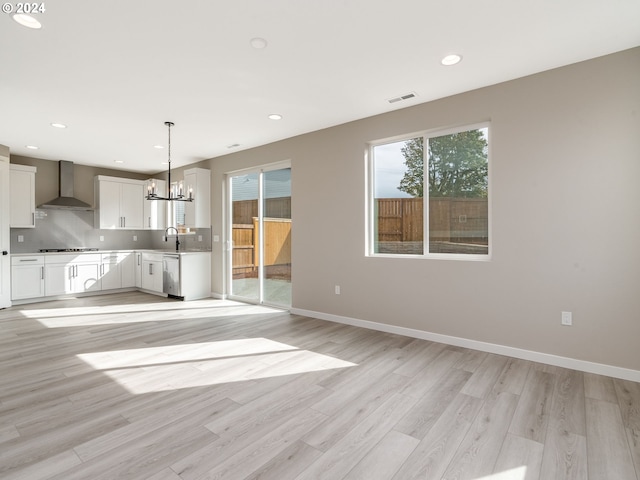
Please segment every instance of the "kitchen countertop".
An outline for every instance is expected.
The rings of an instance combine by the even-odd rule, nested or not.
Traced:
[[[149,249],[142,249],[138,250],[134,249],[118,250],[108,249],[110,250],[95,250],[79,252],[44,252],[20,253],[10,254],[13,256],[29,256],[40,255],[44,256],[67,255],[101,254],[106,253],[129,253],[134,252],[149,253],[170,254],[189,255],[193,254],[212,253],[209,251],[182,251],[176,252],[175,250],[163,249],[159,250]]]

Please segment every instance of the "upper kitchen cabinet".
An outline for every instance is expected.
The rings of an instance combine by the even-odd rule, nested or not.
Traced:
[[[10,227],[15,228],[31,228],[35,227],[35,180],[36,168],[34,167],[14,164],[10,164],[10,183],[9,187],[10,193]]]
[[[144,229],[163,230],[166,228],[167,218],[167,202],[159,200],[148,200],[144,199]],[[162,196],[166,195],[166,180],[150,179],[145,182],[144,191],[145,196],[152,191],[158,192],[158,194]]]
[[[194,201],[185,203],[185,221],[184,226],[190,228],[208,228],[211,226],[210,209],[210,171],[206,169],[198,168],[184,170],[184,185],[188,193],[191,188]]]
[[[96,176],[94,181],[95,209],[95,227],[101,229],[144,229],[144,195],[145,181],[105,176]]]

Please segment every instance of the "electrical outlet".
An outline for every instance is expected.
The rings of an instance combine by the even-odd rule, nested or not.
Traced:
[[[24,242],[24,236],[22,235],[18,235],[17,237],[17,241],[20,243]]]
[[[336,295],[340,295],[341,293],[341,289],[339,285],[335,285],[335,293]]]
[[[202,235],[198,235],[198,242],[202,242],[203,238],[203,237]]]
[[[213,235],[213,242],[219,242],[220,240],[220,236],[218,235]]]
[[[104,242],[104,236],[101,235],[99,238],[100,243],[101,242]]]
[[[133,241],[136,242],[138,240],[137,235],[134,235],[133,237]]]
[[[561,315],[561,324],[565,326],[572,326],[572,312],[569,312],[563,311]]]

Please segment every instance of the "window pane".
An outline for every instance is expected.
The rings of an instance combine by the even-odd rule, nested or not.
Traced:
[[[291,232],[292,228],[291,215],[291,168],[286,168],[264,172],[264,192],[263,207],[264,217],[263,221],[264,231],[263,237],[264,241],[263,251],[264,259],[264,281],[263,298],[266,303],[284,306],[291,306]]]
[[[423,246],[424,230],[423,193],[423,138],[418,138],[376,146],[372,149],[374,176],[374,253],[409,254],[420,255],[424,253]]]
[[[429,253],[488,254],[488,143],[487,128],[428,138],[428,180],[429,202]]]
[[[232,177],[231,182],[232,212],[232,277],[231,294],[244,297],[255,302],[259,301],[258,256],[258,234],[257,230],[258,220],[258,211],[259,183],[257,172]]]

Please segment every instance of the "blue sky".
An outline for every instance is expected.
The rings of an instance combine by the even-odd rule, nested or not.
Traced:
[[[376,198],[408,198],[411,196],[397,189],[406,169],[401,149],[404,145],[406,141],[401,141],[374,147],[375,155],[375,191],[374,193]]]

